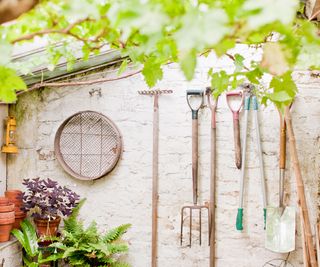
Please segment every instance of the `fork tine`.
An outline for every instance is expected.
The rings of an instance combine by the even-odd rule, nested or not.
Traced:
[[[206,209],[207,210],[208,222],[208,237],[209,235],[208,245],[210,245],[210,230],[211,228],[209,207],[206,205],[195,205],[191,206],[187,205],[189,206],[183,206],[181,209],[181,213],[180,234],[180,245],[182,246],[183,244],[184,220],[186,220],[188,216],[188,215],[185,214],[186,210],[189,212],[189,242],[188,246],[191,247],[192,245],[192,234],[193,228],[192,230],[193,224],[193,210],[197,210],[198,212],[198,216],[197,213],[199,224],[199,244],[201,247],[202,243],[202,215],[203,217],[202,209]]]
[[[190,220],[189,225],[190,229],[189,234],[189,247],[191,247],[192,237],[192,209],[190,206]]]
[[[180,244],[182,247],[183,237],[183,222],[184,218],[182,217],[184,217],[183,212],[184,214],[184,207],[182,207],[181,211],[181,215],[180,230]]]
[[[202,233],[202,220],[201,207],[199,210],[199,244],[201,247],[202,239],[201,241]]]
[[[213,218],[210,217],[210,213],[211,214],[209,210],[209,208],[208,209],[207,208],[209,221],[208,226],[208,234],[209,232],[208,245],[210,246],[211,233],[212,221]]]

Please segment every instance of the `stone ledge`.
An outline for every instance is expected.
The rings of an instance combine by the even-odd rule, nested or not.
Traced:
[[[8,242],[4,242],[0,243],[0,266],[2,267],[21,267],[22,265],[22,249],[20,244],[16,238],[12,236]],[[4,260],[4,264],[3,266],[1,265],[3,258]]]

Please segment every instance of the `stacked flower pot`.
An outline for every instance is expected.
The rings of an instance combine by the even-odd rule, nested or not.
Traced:
[[[15,205],[9,201],[9,199],[5,197],[0,197],[0,242],[5,242],[9,240],[10,238],[10,233],[12,229],[13,225],[15,221]]]
[[[15,210],[15,221],[13,225],[13,229],[20,229],[20,224],[26,217],[26,213],[22,210],[21,209],[23,203],[22,200],[22,191],[18,190],[7,190],[5,193],[5,197],[9,199],[9,201],[15,205],[14,212]]]

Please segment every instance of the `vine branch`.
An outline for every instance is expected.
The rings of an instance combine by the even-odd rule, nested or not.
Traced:
[[[63,82],[42,82],[35,84],[25,91],[21,91],[17,92],[17,95],[21,95],[21,94],[34,90],[44,87],[56,87],[71,86],[84,85],[88,85],[106,82],[115,81],[127,78],[138,74],[141,73],[142,69],[138,70],[119,77],[109,78],[105,78],[90,80],[83,81]]]
[[[73,37],[85,43],[89,42],[97,42],[100,36],[101,38],[100,33],[95,39],[91,40],[84,38],[81,37],[71,32],[72,29],[76,26],[86,21],[92,21],[92,19],[86,18],[82,19],[80,19],[72,23],[65,28],[63,29],[46,29],[36,32],[25,35],[17,38],[11,41],[12,44],[23,41],[27,40],[31,40],[37,36],[41,36],[49,34],[57,34],[68,35]]]

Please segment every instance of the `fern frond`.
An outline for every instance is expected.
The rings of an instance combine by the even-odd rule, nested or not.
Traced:
[[[122,236],[123,234],[127,232],[127,231],[131,226],[131,224],[123,224],[113,229],[106,233],[104,237],[103,236],[103,241],[106,243],[110,243],[116,240]]]
[[[128,251],[128,249],[129,249],[127,244],[123,243],[112,243],[110,244],[111,243],[107,244],[107,249],[111,254],[124,253]]]
[[[121,262],[116,262],[109,265],[111,267],[131,267],[129,264]]]
[[[85,198],[81,200],[80,201],[77,206],[73,209],[71,215],[65,219],[64,220],[64,230],[68,232],[76,233],[80,233],[83,228],[82,222],[79,222],[77,219],[81,208],[84,204],[86,200],[86,198]]]

